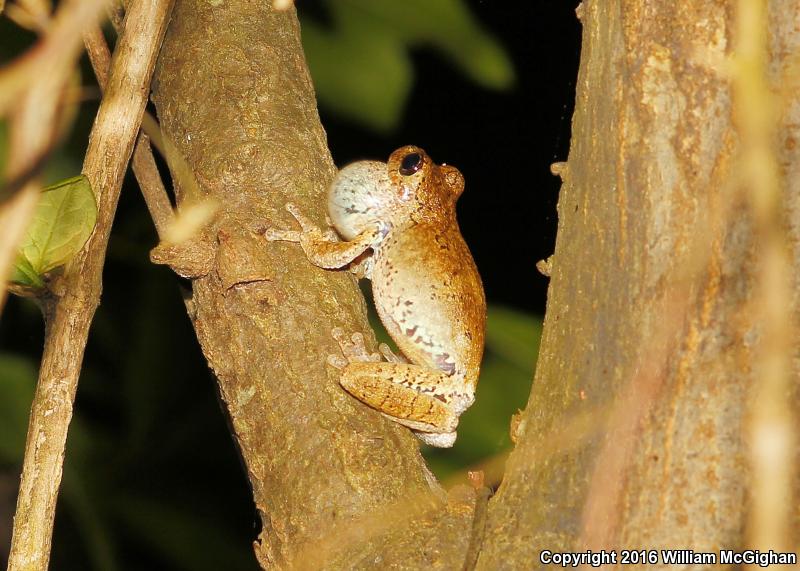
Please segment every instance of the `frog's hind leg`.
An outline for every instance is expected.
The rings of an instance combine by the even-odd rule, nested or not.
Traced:
[[[422,441],[432,446],[449,447],[454,445],[459,414],[472,402],[464,393],[462,380],[443,372],[409,363],[402,357],[391,352],[388,346],[381,344],[380,351],[389,362],[380,362],[380,355],[367,351],[362,334],[356,333],[348,337],[341,328],[335,328],[332,332],[334,338],[339,342],[343,355],[329,355],[328,363],[342,370],[340,384],[353,396],[382,413],[386,417],[412,429]]]
[[[399,423],[417,431],[428,433],[452,433],[456,428],[460,411],[455,402],[463,399],[462,383],[457,379],[442,372],[406,363],[350,362],[343,370],[340,383],[351,395]]]

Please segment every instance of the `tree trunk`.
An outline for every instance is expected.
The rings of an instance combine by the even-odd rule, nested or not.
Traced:
[[[339,371],[326,365],[327,355],[340,351],[330,332],[335,327],[364,332],[374,348],[363,301],[354,278],[345,272],[324,271],[311,265],[296,244],[267,243],[261,234],[266,227],[291,228],[296,224],[283,207],[290,200],[322,225],[325,212],[325,189],[335,173],[317,111],[314,93],[301,48],[299,27],[294,11],[277,12],[267,0],[196,1],[178,0],[154,79],[154,96],[162,129],[188,163],[202,191],[222,205],[216,220],[191,251],[204,253],[185,265],[197,269],[205,258],[212,261],[191,283],[190,315],[203,350],[215,374],[246,466],[263,527],[255,552],[264,568],[344,568],[382,561],[416,567],[459,568],[467,552],[475,495],[469,487],[451,494],[451,501],[426,469],[415,438],[406,430],[348,396],[338,384]]]
[[[713,552],[746,546],[751,459],[746,436],[749,407],[758,379],[759,338],[763,324],[755,316],[754,298],[759,275],[757,230],[743,193],[737,190],[742,172],[731,85],[736,68],[726,63],[736,41],[734,4],[701,0],[587,1],[578,9],[585,27],[569,163],[555,167],[564,180],[558,207],[559,227],[542,342],[533,389],[499,493],[490,503],[487,531],[477,569],[538,568],[540,550],[555,551],[668,548]],[[789,176],[796,168],[797,107],[794,93],[780,124],[780,168],[788,183],[784,190],[786,244],[791,250],[791,295],[785,307],[786,320],[797,323],[798,261],[798,177]],[[798,1],[770,2],[770,78],[776,80],[798,46]],[[796,344],[791,379],[798,374]]]

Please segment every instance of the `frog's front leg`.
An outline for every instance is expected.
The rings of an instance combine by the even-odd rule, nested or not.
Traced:
[[[333,333],[342,348],[346,361],[335,357],[328,362],[343,369],[339,382],[351,395],[395,421],[412,429],[423,442],[437,447],[451,447],[455,440],[459,414],[464,408],[458,404],[470,400],[463,392],[463,382],[459,379],[440,371],[409,363],[395,362],[375,362],[375,354],[370,354],[363,348],[363,338],[354,336],[350,342],[338,327]]]
[[[368,248],[373,247],[381,241],[385,234],[380,223],[372,224],[356,236],[352,240],[344,242],[335,240],[335,236],[327,235],[320,230],[315,224],[302,214],[296,206],[290,203],[286,205],[286,209],[291,213],[301,226],[301,231],[271,229],[265,230],[265,237],[270,241],[284,241],[299,242],[307,257],[313,264],[326,269],[334,269],[344,267],[364,253]]]

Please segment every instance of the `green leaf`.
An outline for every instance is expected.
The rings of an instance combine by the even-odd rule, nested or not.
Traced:
[[[40,288],[44,286],[44,282],[31,265],[29,261],[19,256],[12,270],[10,282],[17,284],[21,284],[31,286],[35,288]]]
[[[44,189],[35,213],[21,245],[19,251],[18,259],[13,270],[12,282],[28,286],[39,287],[43,285],[43,276],[48,272],[68,262],[83,246],[91,234],[96,222],[97,210],[94,196],[89,181],[83,174],[63,181]]]
[[[380,132],[390,131],[400,122],[411,86],[413,71],[409,55],[410,50],[420,46],[428,46],[443,53],[469,77],[478,84],[494,89],[506,89],[514,82],[514,71],[510,60],[498,42],[480,26],[462,0],[347,0],[328,0],[327,7],[333,22],[333,28],[325,28],[306,18],[301,18],[304,49],[320,103],[342,116],[362,123]]]
[[[33,398],[37,373],[35,364],[29,359],[8,353],[0,353],[0,463],[7,464],[21,464],[23,455],[28,422],[28,416]]]
[[[486,338],[486,344],[488,349],[499,356],[508,360],[522,369],[530,371],[532,376],[538,353],[542,330],[542,322],[540,317],[527,314],[518,310],[496,305],[491,305],[488,310]]]
[[[342,116],[364,123],[378,131],[385,132],[395,127],[401,118],[404,104],[411,87],[413,71],[407,54],[403,47],[391,38],[383,36],[366,27],[349,34],[342,34],[327,31],[312,22],[304,21],[302,27],[304,44],[308,63],[320,102]]]
[[[514,80],[513,65],[500,44],[479,25],[463,0],[405,0],[401,3],[394,0],[330,0],[328,4],[334,18],[344,31],[358,30],[360,26],[366,26],[385,37],[389,36],[409,46],[427,45],[444,53],[476,83],[492,89],[505,89],[511,86]]]

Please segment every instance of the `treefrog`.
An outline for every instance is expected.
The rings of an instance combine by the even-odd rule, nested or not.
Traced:
[[[480,276],[457,224],[455,205],[465,186],[462,174],[451,165],[436,165],[420,147],[404,146],[392,153],[387,162],[359,161],[340,170],[328,190],[328,214],[341,240],[324,233],[291,204],[286,205],[301,227],[302,231],[267,230],[268,240],[299,242],[311,263],[330,270],[347,267],[371,280],[375,305],[380,319],[404,357],[396,356],[384,344],[380,349],[387,361],[366,351],[360,333],[349,338],[338,328],[333,331],[346,359],[333,355],[328,362],[342,369],[340,385],[353,396],[397,422],[412,429],[423,442],[440,448],[453,446],[459,415],[473,403],[484,345],[486,304]]]

